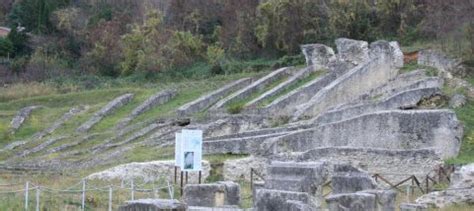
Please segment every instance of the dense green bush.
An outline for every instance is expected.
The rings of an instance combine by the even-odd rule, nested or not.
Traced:
[[[14,49],[13,44],[10,40],[6,38],[1,38],[0,36],[0,57],[10,57],[8,56],[13,55]]]

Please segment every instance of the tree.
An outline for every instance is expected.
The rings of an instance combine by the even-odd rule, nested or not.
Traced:
[[[30,47],[28,45],[29,38],[26,32],[22,30],[23,31],[19,31],[17,27],[13,27],[7,37],[8,40],[12,43],[13,49],[12,57],[19,56],[28,55],[31,51]]]
[[[30,32],[39,33],[49,33],[53,31],[54,27],[50,20],[50,15],[57,9],[61,7],[67,6],[69,4],[69,0],[20,0],[15,3],[11,12],[9,15],[9,21],[11,26],[20,26],[25,27],[26,31]]]
[[[13,44],[9,39],[5,38],[0,38],[0,57],[11,57],[9,56],[13,55]]]

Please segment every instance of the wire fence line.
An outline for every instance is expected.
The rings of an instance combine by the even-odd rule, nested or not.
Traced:
[[[23,193],[24,199],[24,206],[25,210],[29,210],[30,203],[35,202],[35,210],[40,211],[41,195],[42,193],[55,194],[64,198],[64,194],[69,194],[77,196],[80,196],[81,201],[80,205],[82,210],[86,210],[86,195],[95,192],[108,193],[108,210],[112,210],[114,193],[121,191],[129,192],[130,196],[129,200],[135,200],[135,193],[153,193],[153,198],[158,198],[159,194],[159,191],[167,192],[168,197],[173,200],[174,196],[174,188],[171,182],[167,180],[163,183],[157,186],[156,185],[156,180],[146,182],[146,181],[138,185],[135,185],[134,179],[130,179],[129,182],[122,180],[120,185],[112,184],[95,187],[87,183],[88,179],[83,179],[71,186],[61,189],[44,186],[27,181],[24,183],[0,184],[0,198],[8,194],[19,194]],[[34,193],[34,199],[29,195],[32,190]],[[3,190],[6,188],[10,188],[12,190]],[[18,187],[22,185],[22,189]]]

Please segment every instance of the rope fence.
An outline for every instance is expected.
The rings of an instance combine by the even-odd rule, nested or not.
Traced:
[[[20,198],[23,198],[24,210],[30,210],[30,205],[34,204],[34,209],[37,211],[41,210],[42,196],[48,194],[51,198],[54,194],[56,199],[64,201],[76,201],[78,195],[80,198],[80,204],[81,210],[86,210],[87,200],[88,200],[87,195],[94,193],[102,193],[107,195],[107,210],[113,210],[113,204],[114,196],[118,197],[120,192],[124,193],[125,196],[128,191],[129,195],[129,198],[125,200],[117,200],[117,203],[122,203],[127,200],[135,200],[136,196],[136,193],[145,193],[152,196],[154,198],[159,198],[159,192],[161,191],[167,195],[170,199],[174,199],[174,187],[168,180],[163,184],[157,186],[155,180],[146,182],[136,185],[134,179],[130,179],[129,182],[122,180],[120,185],[110,184],[97,187],[88,183],[86,179],[82,179],[81,181],[69,187],[61,189],[54,188],[32,183],[28,181],[24,183],[0,184],[0,197],[4,197],[6,195],[13,198],[19,203]],[[1,189],[16,187],[15,189],[7,190],[3,190]],[[19,197],[19,194],[23,194],[23,197]],[[47,200],[43,198],[45,204]],[[76,200],[72,199],[76,196]]]

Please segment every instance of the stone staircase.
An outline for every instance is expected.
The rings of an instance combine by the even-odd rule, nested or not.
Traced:
[[[256,195],[255,208],[258,210],[274,210],[278,208],[277,210],[288,210],[292,206],[296,206],[295,204],[306,207],[320,208],[322,200],[322,186],[327,177],[327,163],[321,162],[301,162],[297,163],[291,162],[272,162],[267,168],[267,176],[265,180],[264,186],[255,190]]]

